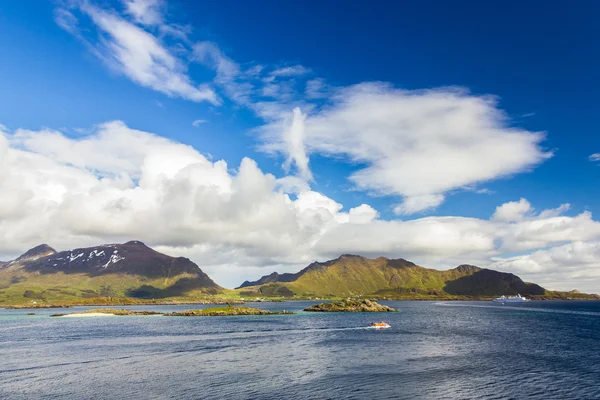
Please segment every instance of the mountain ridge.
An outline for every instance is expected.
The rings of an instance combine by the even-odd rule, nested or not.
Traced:
[[[0,262],[0,304],[18,304],[35,302],[80,304],[84,302],[139,301],[162,299],[191,302],[209,299],[228,301],[245,297],[310,298],[314,297],[339,298],[354,296],[368,296],[393,299],[454,299],[483,298],[501,295],[521,294],[541,298],[600,298],[575,291],[567,292],[553,292],[533,283],[524,282],[516,275],[465,264],[443,271],[426,268],[402,258],[391,259],[385,257],[371,258],[350,254],[343,254],[334,259],[322,262],[315,261],[295,273],[270,273],[255,281],[246,281],[234,291],[220,287],[192,261],[183,257],[172,257],[155,250],[136,240],[120,244],[107,244],[58,252],[47,244],[34,247],[13,260]]]
[[[0,265],[0,302],[20,299],[70,300],[100,297],[135,298],[144,299],[221,294],[224,290],[213,281],[192,261],[183,257],[172,257],[154,250],[139,241],[135,240],[120,244],[107,244],[58,252],[46,244],[34,247],[15,259]]]
[[[336,297],[355,296],[373,296],[429,298],[442,297],[468,297],[510,295],[546,296],[567,293],[550,291],[534,283],[525,282],[515,274],[487,269],[464,263],[450,270],[439,270],[422,267],[402,258],[392,259],[381,257],[372,259],[356,255],[345,254],[335,259],[323,262],[314,262],[298,272],[282,274],[274,273],[262,277],[256,281],[246,281],[236,289],[245,293],[259,293],[263,295]],[[576,291],[570,294],[577,295]]]

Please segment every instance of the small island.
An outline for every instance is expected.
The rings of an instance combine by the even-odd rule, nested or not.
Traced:
[[[316,312],[397,312],[397,310],[391,307],[379,304],[377,302],[369,300],[356,300],[348,299],[343,301],[328,303],[323,303],[311,306],[303,310],[305,311]]]
[[[52,314],[51,317],[83,317],[106,316],[136,316],[159,315],[164,315],[160,312],[146,311],[137,311],[126,309],[100,308],[96,309],[86,310],[86,311],[67,314]]]
[[[180,312],[176,312],[164,314],[166,316],[221,316],[266,315],[296,314],[292,312],[283,310],[284,311],[270,311],[256,308],[246,307],[229,307],[217,307],[194,310],[187,310]]]

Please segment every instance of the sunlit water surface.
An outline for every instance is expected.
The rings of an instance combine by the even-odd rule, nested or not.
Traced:
[[[299,313],[295,315],[240,317],[103,317],[60,319],[48,317],[56,310],[0,310],[0,399],[11,399],[375,399],[600,399],[600,302],[537,302],[507,306],[483,302],[383,302],[399,309],[398,313]],[[249,304],[261,308],[299,311],[314,302]],[[163,311],[184,310],[191,306],[146,306],[129,308]],[[367,328],[370,322],[386,320],[393,328],[379,331]]]

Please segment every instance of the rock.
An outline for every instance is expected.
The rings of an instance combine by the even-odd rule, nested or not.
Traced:
[[[396,312],[397,310],[391,307],[379,304],[376,301],[366,300],[345,300],[338,302],[317,304],[304,309],[304,311],[319,312]]]

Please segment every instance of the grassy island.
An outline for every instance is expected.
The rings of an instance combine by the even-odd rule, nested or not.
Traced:
[[[165,314],[167,316],[230,316],[253,315],[270,315],[293,314],[293,312],[287,311],[271,311],[248,307],[215,307],[196,310],[187,310],[180,312],[176,312]]]
[[[328,303],[323,303],[311,306],[305,309],[304,311],[319,312],[396,312],[397,310],[391,307],[379,304],[377,302],[369,300],[354,300],[348,299],[343,301]]]

